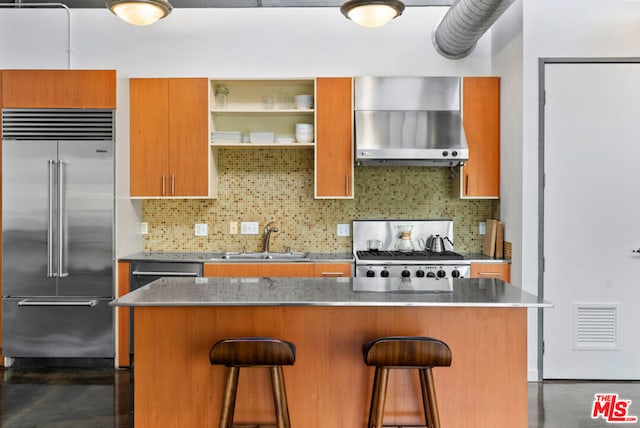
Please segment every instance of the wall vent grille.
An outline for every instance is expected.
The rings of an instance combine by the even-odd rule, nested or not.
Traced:
[[[618,349],[617,340],[617,304],[574,304],[574,349],[579,350],[613,350]]]
[[[2,139],[27,140],[113,140],[114,126],[113,121],[114,111],[109,109],[2,109]]]

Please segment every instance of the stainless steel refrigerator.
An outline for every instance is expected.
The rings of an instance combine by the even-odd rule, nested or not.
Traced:
[[[33,110],[14,109],[2,111],[2,350],[8,364],[15,358],[114,358],[113,309],[107,305],[114,295],[114,151],[112,110]]]

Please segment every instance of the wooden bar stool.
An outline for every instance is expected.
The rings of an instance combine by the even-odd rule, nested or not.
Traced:
[[[367,365],[376,367],[368,423],[367,428],[382,428],[385,400],[389,369],[415,369],[419,371],[424,414],[428,428],[440,428],[438,409],[434,381],[431,368],[438,366],[450,366],[452,357],[451,351],[447,344],[437,339],[426,337],[414,337],[399,336],[395,337],[383,337],[364,344],[363,348],[364,360]]]
[[[227,367],[223,400],[219,428],[232,428],[240,366],[241,367],[270,367],[276,417],[277,428],[290,428],[290,422],[282,366],[295,364],[295,347],[293,343],[273,338],[263,337],[224,338],[213,345],[210,351],[210,364],[219,364]]]

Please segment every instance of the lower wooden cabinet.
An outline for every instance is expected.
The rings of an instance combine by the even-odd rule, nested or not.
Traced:
[[[510,282],[510,263],[471,263],[471,278],[490,278],[499,279],[506,282]]]
[[[308,277],[313,276],[313,264],[303,263],[228,263],[214,264],[210,263],[204,265],[203,273],[205,277]]]
[[[315,277],[350,277],[352,268],[350,263],[241,263],[208,263],[204,265],[203,273],[205,277]]]
[[[313,264],[315,277],[351,277],[353,265],[349,263],[317,263]]]

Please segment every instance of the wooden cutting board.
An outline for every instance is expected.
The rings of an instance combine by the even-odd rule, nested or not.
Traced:
[[[490,257],[494,257],[495,253],[496,244],[497,228],[497,221],[493,219],[487,219],[485,223],[486,224],[485,231],[485,236],[483,248],[483,255]]]
[[[503,225],[500,221],[496,221],[496,232],[495,253],[495,257],[501,260],[504,256],[504,234]]]

